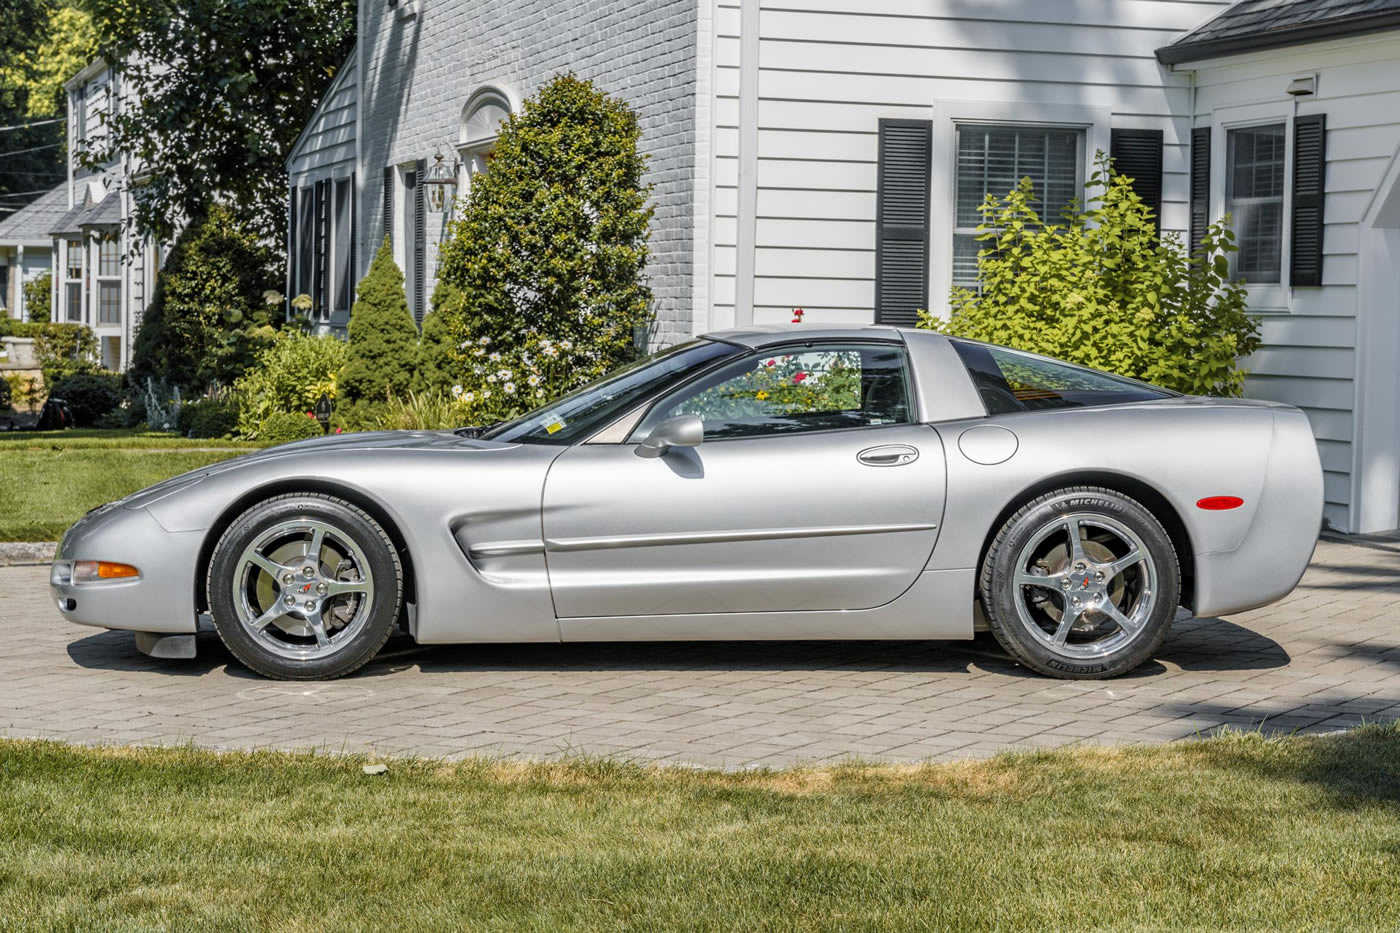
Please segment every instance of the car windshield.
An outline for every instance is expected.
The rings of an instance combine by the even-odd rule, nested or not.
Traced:
[[[662,351],[629,364],[570,394],[514,420],[492,428],[482,434],[483,438],[498,441],[565,445],[591,435],[652,394],[669,386],[697,367],[742,352],[738,346],[711,340],[698,339]]]

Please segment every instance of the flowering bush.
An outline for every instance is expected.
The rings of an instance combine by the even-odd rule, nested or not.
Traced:
[[[638,151],[640,128],[635,114],[624,102],[569,74],[554,77],[502,124],[489,171],[477,175],[440,252],[435,314],[443,314],[457,358],[457,375],[446,384],[477,423],[501,420],[587,383],[636,355],[636,333],[648,323],[651,294],[643,276],[648,255],[649,187],[643,180],[645,159]]]
[[[264,440],[263,425],[273,415],[291,413],[306,421],[304,413],[312,409],[323,393],[335,400],[337,375],[344,365],[347,348],[344,342],[333,337],[315,337],[292,330],[281,331],[272,344],[259,354],[256,364],[237,380],[234,387],[238,405],[238,431],[244,437]]]
[[[769,414],[860,409],[861,400],[861,363],[858,351],[782,355],[758,361],[754,369],[738,377],[729,379],[697,395],[682,406],[677,413],[708,417],[732,418]]]

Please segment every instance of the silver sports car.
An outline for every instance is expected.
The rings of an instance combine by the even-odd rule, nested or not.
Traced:
[[[484,429],[341,435],[279,446],[182,475],[90,512],[67,532],[52,567],[51,587],[61,614],[71,622],[134,631],[141,649],[161,657],[193,657],[199,620],[207,613],[229,651],[252,670],[276,678],[315,679],[343,676],[366,664],[400,626],[419,643],[781,639],[967,639],[985,625],[1019,663],[1053,677],[1104,678],[1128,672],[1154,654],[1182,606],[1203,617],[1237,612],[1278,600],[1295,586],[1313,553],[1322,510],[1322,473],[1307,418],[1295,407],[1267,402],[1195,397],[1002,347],[891,327],[800,327],[723,331],[668,349],[514,421]]]

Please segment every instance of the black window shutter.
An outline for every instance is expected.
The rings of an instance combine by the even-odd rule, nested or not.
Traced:
[[[1210,146],[1211,129],[1207,126],[1192,129],[1190,160],[1190,201],[1189,244],[1190,254],[1195,255],[1199,250],[1209,219],[1210,167],[1211,163]]]
[[[393,197],[395,178],[395,168],[391,166],[385,168],[383,174],[383,228],[384,234],[380,242],[388,238],[392,244],[393,216]],[[380,243],[375,243],[376,251]]]
[[[359,275],[357,260],[357,240],[358,230],[357,219],[359,202],[356,173],[352,172],[349,179],[351,204],[349,213],[350,239],[349,260],[350,274],[352,278],[350,285],[350,302],[352,306],[357,296],[357,287]]]
[[[327,251],[330,240],[327,235],[328,183],[324,181],[317,181],[314,188],[314,232],[312,293],[314,317],[318,319],[329,306],[326,286],[328,263]]]
[[[418,159],[415,168],[414,205],[414,250],[412,258],[413,300],[411,308],[416,322],[421,325],[424,315],[426,219],[425,186],[422,181],[426,173],[426,159]]]
[[[292,185],[289,189],[289,204],[288,219],[287,248],[286,312],[288,321],[292,316],[291,300],[296,294],[295,290],[297,281],[296,264],[299,253],[297,246],[298,240],[298,189]]]
[[[1117,173],[1131,178],[1134,190],[1153,213],[1156,231],[1160,235],[1161,223],[1163,150],[1164,136],[1163,130],[1137,129],[1112,129],[1111,134],[1111,153]]]
[[[1294,286],[1322,286],[1323,258],[1325,163],[1325,113],[1295,118],[1294,139],[1290,284]]]
[[[875,323],[910,326],[918,322],[917,310],[928,308],[928,264],[932,121],[922,120],[880,119],[879,124],[879,156],[877,190],[875,295]]]

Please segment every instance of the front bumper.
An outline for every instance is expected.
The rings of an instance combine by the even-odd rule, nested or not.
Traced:
[[[195,564],[205,532],[167,532],[145,508],[106,507],[90,513],[68,530],[61,543],[51,569],[51,592],[61,616],[69,622],[106,628],[155,633],[194,633],[197,629]],[[78,560],[120,561],[137,567],[139,577],[72,584],[71,565]]]

